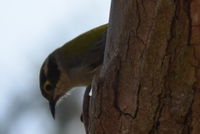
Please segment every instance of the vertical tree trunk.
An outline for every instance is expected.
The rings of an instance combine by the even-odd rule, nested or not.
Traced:
[[[190,27],[191,33],[191,42],[192,46],[194,46],[195,53],[195,57],[198,61],[198,63],[196,67],[196,74],[195,72],[196,79],[195,88],[194,99],[192,107],[192,124],[191,122],[192,131],[189,133],[194,134],[199,134],[200,130],[200,1],[198,0],[192,0],[190,7],[191,23],[191,29]]]
[[[199,4],[198,0],[193,0],[192,3],[188,0],[113,0],[111,6],[111,12],[107,40],[104,63],[100,73],[93,82],[93,94],[90,101],[89,118],[89,123],[88,130],[89,134],[179,134],[198,134],[200,130],[200,93],[199,88],[200,74],[199,65],[197,60],[200,54],[200,38],[200,31],[199,27],[200,17]],[[195,52],[192,46],[195,45]]]

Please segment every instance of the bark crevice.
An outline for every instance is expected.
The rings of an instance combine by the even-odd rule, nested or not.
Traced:
[[[191,44],[199,44],[192,41],[193,31],[200,23],[192,23],[193,18],[190,15],[190,2],[183,0],[132,0],[124,1],[112,0],[111,13],[107,38],[104,64],[100,73],[93,85],[94,93],[91,100],[90,119],[90,130],[91,134],[106,134],[110,133],[119,134],[178,134],[198,134],[197,131],[199,128],[200,117],[197,111],[200,113],[200,108],[198,108],[200,104],[200,86],[199,82],[194,86],[194,84],[200,77],[199,65],[194,57],[195,51]]]

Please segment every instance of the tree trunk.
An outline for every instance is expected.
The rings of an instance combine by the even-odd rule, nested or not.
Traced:
[[[105,52],[104,63],[100,73],[95,78],[93,82],[93,94],[90,100],[88,133],[91,134],[179,134],[200,134],[200,71],[198,62],[200,55],[200,4],[199,0],[194,0],[191,2],[188,0],[113,0],[111,6],[111,12]]]

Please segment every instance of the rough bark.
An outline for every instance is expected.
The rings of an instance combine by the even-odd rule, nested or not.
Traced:
[[[192,0],[190,7],[191,23],[191,43],[193,47],[194,45],[195,57],[198,61],[198,65],[196,67],[196,71],[195,75],[196,77],[195,90],[194,99],[192,107],[192,123],[191,121],[192,130],[191,134],[199,134],[200,130],[200,1],[198,0]]]
[[[189,1],[185,0],[113,0],[111,6],[111,12],[105,52],[104,63],[100,73],[93,82],[93,94],[90,100],[88,133],[91,134],[198,134],[200,130],[200,86],[199,82],[200,78],[200,73],[198,59],[200,52],[200,24],[200,6],[198,0]]]

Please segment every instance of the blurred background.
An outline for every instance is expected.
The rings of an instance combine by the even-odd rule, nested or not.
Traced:
[[[0,134],[84,134],[84,127],[80,120],[82,98],[84,90],[79,88],[75,90],[61,103],[57,107],[56,120],[53,120],[49,110],[48,103],[41,95],[39,87],[39,79],[38,79],[40,67],[45,58],[54,50],[66,42],[72,39],[78,35],[92,28],[108,22],[110,6],[110,0],[31,0],[0,0]]]

